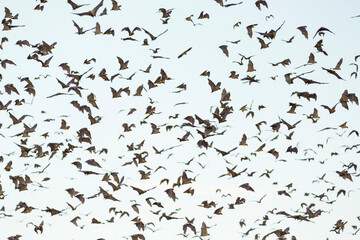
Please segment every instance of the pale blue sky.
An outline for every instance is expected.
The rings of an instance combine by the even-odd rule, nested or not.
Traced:
[[[99,3],[95,1],[75,11],[64,1],[47,1],[43,11],[32,10],[40,2],[5,0],[0,3],[0,9],[8,8],[13,14],[20,13],[13,24],[26,26],[2,32],[1,36],[9,39],[0,51],[0,60],[9,59],[16,63],[0,69],[3,78],[0,84],[0,99],[3,104],[12,99],[9,112],[18,118],[25,114],[31,114],[19,124],[10,126],[12,122],[7,111],[0,111],[1,124],[0,155],[5,158],[1,164],[0,183],[5,196],[0,203],[12,217],[0,218],[0,239],[20,234],[23,239],[122,239],[141,232],[147,239],[185,239],[180,234],[186,218],[193,219],[199,236],[202,222],[206,223],[210,235],[202,239],[254,239],[257,233],[262,238],[273,230],[290,228],[289,240],[293,235],[298,239],[357,239],[359,235],[352,235],[359,225],[357,204],[360,200],[358,172],[351,168],[353,182],[340,178],[336,172],[345,169],[342,164],[356,163],[358,156],[356,148],[345,152],[345,146],[351,146],[360,142],[355,134],[348,136],[353,129],[359,131],[359,106],[349,102],[349,111],[338,105],[332,115],[320,105],[335,106],[345,89],[350,93],[359,94],[359,80],[349,75],[356,70],[354,57],[360,54],[357,43],[360,18],[350,18],[359,14],[359,1],[287,1],[283,0],[267,1],[269,8],[257,9],[254,2],[245,0],[241,5],[223,8],[213,0],[151,1],[138,0],[117,2],[121,5],[121,11],[111,11],[111,0],[105,0],[97,15],[107,8],[107,15],[93,17],[73,15],[90,10]],[[201,137],[196,130],[203,131],[203,127],[178,127],[166,132],[165,125],[181,125],[186,122],[183,118],[195,114],[210,121],[223,134],[204,139],[218,149],[226,151],[239,147],[224,158],[213,149],[199,149],[196,144]],[[23,123],[32,126],[37,123],[36,133],[31,133],[26,146],[33,149],[36,143],[48,151],[47,143],[64,142],[63,146],[53,158],[20,158],[20,137],[11,137],[23,131]],[[46,98],[57,93],[67,93],[55,79],[66,83],[71,80],[58,65],[66,62],[73,71],[83,73],[92,68],[81,80],[82,98],[75,94]],[[43,68],[39,62],[26,58],[37,49],[25,46],[19,47],[14,43],[26,39],[33,45],[44,41],[49,44],[56,42],[49,68]],[[87,200],[73,212],[65,202],[77,206],[81,201],[70,196],[64,189],[73,188],[87,198],[99,192],[99,185],[122,202],[105,201],[102,196]],[[267,212],[273,208],[294,215],[305,215],[306,207],[300,209],[301,203],[314,204],[313,211],[320,209],[326,212],[308,222],[293,219]],[[233,107],[233,112],[221,125],[212,115],[219,103],[223,88],[231,93],[229,105]],[[92,116],[102,117],[99,124],[90,125],[86,112],[82,113],[69,103],[74,100],[90,106],[86,98],[91,92],[95,95],[99,110],[91,106]],[[185,170],[191,170],[186,175],[197,180],[174,189],[178,199],[174,203],[165,193]],[[125,178],[124,183],[128,185],[115,192],[102,179],[104,174],[115,171]],[[116,35],[94,35],[93,30],[78,36],[72,20],[87,30],[99,23],[103,32],[109,28],[114,29]],[[26,192],[15,190],[9,176],[26,175],[33,179]],[[288,73],[300,74],[313,71],[303,77],[328,84],[306,85],[298,78],[292,85],[286,83],[284,75]],[[260,50],[259,33],[276,29],[285,21],[268,48]],[[139,27],[156,35],[169,30],[152,42],[144,31],[136,31],[133,37],[139,41],[122,41],[129,35],[121,29]],[[155,81],[160,74],[162,68],[172,80],[152,89],[148,89],[148,80]],[[149,155],[146,164],[122,166],[125,162],[132,161],[134,154],[147,151]],[[131,220],[138,216],[145,223],[154,222],[156,233],[149,230],[139,231]],[[86,126],[92,133],[92,144],[78,142],[77,131]],[[282,124],[279,132],[273,132],[270,126],[279,121],[279,117],[291,124],[302,120],[292,131]],[[131,81],[116,77],[111,83],[97,76],[104,67],[109,77],[117,73],[126,78],[135,73]],[[18,81],[22,77],[29,77],[37,92],[34,98],[24,91],[25,82]],[[199,75],[207,69],[211,72],[210,78],[214,83],[221,82],[221,90],[211,93],[207,77]],[[291,95],[294,91],[316,93],[317,100],[308,100]],[[173,9],[168,24],[162,24],[159,8]],[[25,214],[15,209],[20,200],[35,208],[31,213]],[[112,98],[110,87],[116,89],[130,87],[130,97],[124,91],[121,98]],[[330,231],[339,219],[348,221],[340,235]],[[336,71],[344,80],[340,80],[323,70],[334,68],[342,57],[341,70]],[[235,179],[228,176],[217,178],[236,165],[236,172],[248,169]],[[77,170],[73,161],[81,162],[84,170],[94,171],[101,174],[86,176]],[[247,73],[248,60],[243,60],[244,65],[236,64],[242,60],[240,54],[250,57],[256,71]],[[290,183],[294,186],[291,198],[277,194]],[[146,119],[146,124],[140,124],[149,105],[156,107],[155,114]],[[62,152],[67,146],[67,142],[79,147],[62,160]],[[92,145],[97,149],[108,148],[108,154],[92,154],[85,150]],[[321,118],[315,124],[303,114],[310,115],[316,107]],[[11,83],[19,90],[20,95],[5,93],[4,86]],[[108,211],[110,207],[129,212],[130,216],[119,217]],[[237,197],[245,197],[246,203],[229,210],[228,204],[234,203]],[[151,207],[144,200],[152,196],[165,208]],[[162,213],[169,214],[174,211],[179,220],[158,220]],[[255,76],[261,82],[250,85],[239,80],[248,76]],[[205,200],[216,202],[216,208],[204,209],[198,206]],[[128,151],[127,145],[139,143],[145,140],[142,150]],[[36,234],[30,221],[37,225],[45,221],[43,234]],[[321,39],[328,56],[318,52],[313,46]],[[328,201],[337,200],[332,205],[313,197],[322,193],[328,194]],[[129,61],[128,69],[119,71],[118,57]],[[325,32],[324,36],[312,37],[320,27],[326,27],[334,33]],[[315,55],[316,64],[297,68],[307,62],[310,52]],[[64,211],[59,215],[53,216],[43,211],[48,207]],[[130,186],[146,189],[154,188],[140,197]],[[140,180],[139,171],[152,172],[149,180]],[[91,167],[85,161],[94,158],[103,168]],[[306,26],[310,37],[306,40],[297,27]],[[289,114],[289,103],[300,104],[295,114]],[[132,132],[124,132],[123,123],[136,124]],[[150,122],[160,127],[160,134],[151,134]],[[252,39],[248,36],[246,26],[256,24]],[[288,59],[292,61],[287,67],[270,65]],[[133,199],[141,206],[139,215],[131,207]],[[238,146],[243,134],[247,135],[248,146]],[[247,182],[256,192],[250,192],[238,186]],[[152,59],[154,48],[160,48],[157,55],[170,59]],[[70,127],[69,131],[59,129],[62,118]],[[27,103],[21,106],[14,106],[14,100],[24,98]],[[188,130],[192,134],[186,142],[178,141]],[[280,153],[279,160],[267,152],[274,148]],[[299,149],[298,154],[285,152],[290,145]],[[160,154],[154,154],[153,145],[159,150],[177,146]],[[211,19],[197,19],[201,11],[209,14]],[[229,57],[225,56],[219,46],[228,45]],[[133,96],[140,85],[144,86],[141,97]],[[84,60],[95,57],[97,62],[84,66]],[[260,135],[254,124],[265,121]],[[332,183],[312,182],[325,174],[325,179]],[[182,193],[190,187],[196,190],[194,196]],[[223,215],[213,215],[215,209],[224,206]],[[188,90],[177,93],[179,85],[185,83]],[[335,197],[340,188],[346,190],[346,196]],[[266,226],[259,226],[265,214],[269,217]],[[238,79],[229,79],[230,71],[237,71]],[[270,178],[258,176],[273,168]],[[192,46],[187,55],[178,59],[178,55]],[[3,170],[9,161],[13,163],[11,171]],[[238,222],[244,218],[247,225],[241,229]],[[77,227],[69,221],[80,216]],[[93,217],[105,224],[90,224]],[[169,185],[158,183],[165,178],[171,180]],[[254,118],[245,117],[249,110],[254,111]],[[245,105],[252,108],[245,112],[238,110]],[[49,163],[49,167],[41,174],[35,174]],[[264,151],[253,154],[265,142]],[[194,23],[184,20],[192,14]],[[137,109],[132,115],[126,115],[131,108]],[[146,37],[150,46],[141,46]],[[292,141],[285,139],[294,130]],[[41,135],[47,131],[50,138],[44,139]],[[161,210],[160,215],[155,215],[149,211]],[[159,165],[167,168],[153,172]],[[150,73],[141,72],[150,65]],[[252,161],[240,161],[245,155]],[[189,238],[196,236],[188,228]],[[44,61],[52,55],[39,56]],[[346,121],[348,129],[339,128]],[[282,40],[289,40],[294,35],[293,41],[289,44]],[[94,73],[95,81],[86,77]],[[330,126],[337,129],[319,131]],[[314,158],[314,161],[300,161],[306,158]],[[264,109],[258,111],[258,105],[265,105]],[[260,204],[255,202],[267,194]],[[114,223],[105,222],[115,216]],[[179,113],[178,119],[168,118]],[[242,234],[255,227],[247,236]],[[188,166],[180,162],[187,162],[194,158]],[[336,191],[326,191],[334,185]],[[277,239],[273,233],[267,239]],[[34,170],[34,163],[42,166]],[[44,177],[49,177],[50,181],[42,181]],[[76,0],[77,4],[89,3]],[[240,21],[240,27],[232,26]],[[198,163],[206,166],[203,170]],[[122,133],[125,137],[117,139]],[[238,44],[229,43],[238,40]]]

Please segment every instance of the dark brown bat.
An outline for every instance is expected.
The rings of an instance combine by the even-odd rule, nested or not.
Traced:
[[[220,89],[221,83],[222,82],[218,82],[215,86],[214,82],[212,82],[209,78],[208,80],[208,84],[209,84],[211,88],[211,92],[214,92]]]
[[[225,156],[229,154],[233,151],[237,149],[237,147],[234,148],[226,152],[218,149],[217,148],[213,148],[218,152],[223,156]]]
[[[309,79],[308,79],[301,77],[297,77],[300,79],[307,85],[312,84],[329,84],[327,83],[319,82]]]
[[[164,8],[160,8],[158,12],[161,12],[162,14],[162,18],[169,18],[173,10],[174,9],[168,9],[168,10]]]
[[[142,30],[138,27],[133,28],[133,30],[129,30],[131,29],[129,27],[125,27],[120,31],[127,31],[129,35],[129,36],[133,36],[135,32],[136,31],[140,31]]]
[[[5,88],[5,92],[10,95],[11,95],[12,92],[14,92],[19,95],[19,93],[17,89],[15,88],[13,84],[7,84],[3,87]]]
[[[264,43],[266,42],[262,39],[258,37],[259,38],[257,38],[261,45],[261,48],[259,49],[263,49],[268,48],[271,42],[267,43]]]
[[[253,35],[253,30],[252,29],[259,24],[253,24],[251,25],[250,25],[246,27],[247,31],[248,34],[251,39]]]
[[[140,195],[141,195],[155,188],[156,186],[152,188],[145,190],[144,190],[131,186],[131,188],[135,191]]]
[[[4,105],[0,100],[0,110],[7,110],[7,108],[12,102],[12,100],[10,100]]]
[[[301,26],[297,28],[297,29],[301,31],[301,32],[307,40],[308,38],[308,34],[307,29],[306,31],[307,26]]]
[[[209,14],[208,13],[204,13],[204,11],[202,11],[199,16],[198,19],[205,19],[205,18],[209,19]]]
[[[288,40],[282,40],[285,41],[287,43],[292,43],[293,40],[295,36],[293,36]]]
[[[224,6],[223,0],[214,0],[222,7],[229,7],[238,5],[244,3],[242,2],[237,3],[225,4]]]
[[[190,48],[189,48],[179,55],[178,58],[180,58],[188,53],[192,48],[191,46]]]
[[[226,56],[229,57],[228,46],[226,45],[223,45],[219,46],[219,47]]]
[[[268,32],[267,31],[264,33],[259,33],[258,31],[259,34],[268,39],[273,39],[275,38],[277,33],[281,28],[284,25],[285,21],[284,21],[277,30],[273,30],[273,29]]]
[[[0,43],[0,49],[3,49],[3,44],[4,42],[8,42],[8,38],[6,37],[2,37]]]
[[[261,10],[261,5],[266,6],[264,7],[268,8],[267,2],[264,0],[257,0],[255,3],[256,7],[260,10]]]
[[[330,74],[334,75],[336,77],[341,80],[342,80],[346,81],[344,79],[337,74],[334,70],[330,69],[329,69],[322,67],[322,69],[326,71]]]
[[[42,65],[42,67],[49,67],[50,62],[53,57],[52,55],[50,58],[48,58],[44,63],[43,61],[39,59],[34,59],[37,61],[41,63]]]
[[[240,187],[246,189],[248,191],[250,191],[255,192],[253,188],[248,184],[250,183],[245,183],[239,186]]]
[[[83,6],[89,5],[90,4],[86,4],[78,5],[70,0],[67,0],[67,3],[71,5],[69,6],[71,6],[73,10],[75,10]]]
[[[24,115],[22,116],[18,119],[13,115],[10,113],[9,112],[9,116],[13,122],[14,125],[21,123],[25,118],[26,117],[33,117],[30,115]]]
[[[285,120],[281,119],[280,118],[281,122],[281,123],[285,124],[287,126],[288,130],[290,130],[296,127],[296,125],[300,123],[302,120],[297,121],[297,122],[292,125],[286,122]]]
[[[280,64],[285,67],[286,67],[286,66],[291,64],[291,60],[290,59],[286,59],[282,61],[277,63],[269,63],[273,65],[271,66],[278,66]]]
[[[327,52],[323,50],[322,45],[323,47],[323,40],[322,39],[318,41],[314,47],[319,51],[317,52],[320,52],[327,56],[328,56]]]
[[[175,201],[177,198],[173,188],[170,188],[166,190],[165,191],[169,197],[170,198],[175,202]]]
[[[73,13],[80,16],[88,16],[95,17],[97,12],[99,9],[99,8],[103,6],[103,1],[105,0],[101,0],[101,2],[93,9],[87,12],[79,13]]]
[[[125,61],[123,61],[123,59],[119,57],[117,57],[118,61],[120,65],[120,69],[118,70],[123,70],[128,68],[128,66],[129,60]]]
[[[333,32],[328,29],[324,27],[322,27],[318,29],[315,34],[313,38],[314,39],[317,34],[321,35],[319,36],[324,35],[324,31],[326,31],[335,34]]]
[[[16,67],[16,65],[12,60],[6,59],[1,60],[0,58],[1,66],[5,69],[6,69],[7,64],[15,65]]]
[[[153,35],[145,29],[143,28],[142,28],[147,35],[149,35],[152,41],[156,40],[158,37],[162,35],[168,31],[168,29],[156,36]]]
[[[256,68],[255,70],[254,65],[253,63],[249,58],[248,63],[248,67],[247,72],[251,72],[256,71]]]
[[[343,58],[341,58],[338,62],[333,70],[341,70],[341,68],[340,68],[343,62]]]
[[[121,5],[118,4],[117,1],[113,0],[111,0],[112,2],[112,6],[111,10],[114,11],[122,10],[120,9]]]

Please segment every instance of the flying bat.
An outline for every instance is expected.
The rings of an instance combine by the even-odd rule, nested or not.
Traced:
[[[191,46],[190,48],[189,48],[179,55],[178,58],[180,58],[188,53],[192,48]]]

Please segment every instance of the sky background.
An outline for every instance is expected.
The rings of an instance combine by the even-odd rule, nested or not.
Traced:
[[[359,235],[354,235],[359,225],[359,182],[357,169],[351,168],[352,181],[341,178],[336,172],[346,170],[348,164],[358,162],[358,149],[344,150],[360,142],[358,136],[349,133],[353,130],[359,131],[359,106],[350,102],[348,110],[337,104],[335,113],[331,114],[320,105],[332,107],[338,103],[344,91],[358,95],[359,83],[352,73],[357,71],[355,56],[360,54],[356,42],[360,21],[357,1],[287,1],[283,0],[267,1],[268,7],[257,8],[254,1],[245,0],[239,6],[223,7],[213,0],[181,1],[119,1],[122,10],[111,12],[112,2],[105,0],[96,17],[75,15],[92,9],[101,1],[76,1],[77,4],[89,4],[74,11],[66,1],[52,1],[42,4],[37,1],[0,1],[0,9],[8,8],[19,19],[13,19],[12,25],[25,25],[0,33],[9,40],[3,43],[0,58],[12,60],[15,64],[1,68],[0,99],[3,104],[12,101],[7,110],[0,111],[1,126],[0,155],[5,159],[1,162],[0,183],[5,196],[0,201],[0,207],[4,206],[0,220],[2,240],[19,233],[25,239],[131,239],[131,235],[142,234],[148,239],[185,239],[180,234],[187,218],[195,218],[194,223],[199,237],[202,222],[206,223],[210,235],[202,239],[260,239],[275,230],[290,228],[289,240],[293,235],[298,239],[357,239]],[[204,139],[213,146],[207,149],[198,147],[197,142],[203,138],[196,131],[204,131],[204,126],[196,121],[194,127],[184,126],[185,118],[196,115],[209,121],[221,134]],[[51,54],[38,57],[43,61],[53,56],[48,67],[42,67],[40,62],[27,59],[37,48],[16,45],[17,40],[28,40],[31,45],[57,42]],[[87,72],[80,81],[82,97],[61,87],[57,80],[67,83],[72,79],[58,66],[66,62],[71,69],[81,74]],[[222,124],[213,115],[216,108],[221,108],[220,100],[223,89],[231,93],[229,104],[233,110]],[[289,214],[306,216],[306,207],[301,207],[302,203],[315,204],[311,211],[324,210],[320,216],[306,221],[299,221],[276,213],[284,210]],[[196,181],[173,188],[178,198],[175,202],[165,193],[184,172]],[[103,179],[104,174],[117,171],[119,178],[124,177],[124,185],[115,192]],[[53,157],[35,157],[34,146],[38,145],[50,153],[49,143],[64,143]],[[277,29],[283,23],[282,27],[277,33],[268,48],[260,50],[259,33]],[[94,29],[78,36],[73,21],[86,30],[100,23],[102,33],[111,27],[116,35],[94,35]],[[29,176],[33,183],[28,183],[26,191],[18,191],[9,176]],[[92,116],[100,119],[99,123],[91,125],[86,112],[82,113],[70,103],[75,100],[91,108]],[[306,84],[298,78],[290,86],[285,80],[284,74],[290,73],[294,76],[311,71],[302,77],[327,84]],[[37,126],[24,145],[16,135],[24,130],[23,124]],[[134,153],[148,152],[147,162],[138,166],[122,164],[133,161]],[[171,79],[149,90],[148,80],[156,81],[162,68]],[[79,143],[77,133],[83,127],[91,131],[92,143]],[[277,133],[270,127],[280,119],[292,124],[302,121],[291,131],[283,124]],[[105,200],[101,194],[95,198],[88,198],[99,192],[99,186],[121,201]],[[162,24],[159,8],[173,9],[168,24]],[[130,97],[124,91],[121,98],[112,98],[110,87],[117,89],[130,87]],[[138,41],[123,41],[129,34],[121,30],[125,27],[141,27],[132,37]],[[36,91],[35,97],[23,90],[27,83],[19,79],[29,77]],[[66,192],[67,188],[73,188],[85,197],[84,205]],[[336,71],[344,80],[338,79],[321,68],[333,69],[342,58],[341,70]],[[291,94],[297,92],[317,93],[317,100],[308,100]],[[131,220],[137,217],[150,225],[140,232]],[[15,209],[20,201],[35,208],[28,214]],[[346,222],[344,230],[337,234],[331,230],[339,219]],[[31,148],[30,157],[22,158],[17,144]],[[82,170],[96,172],[100,175],[85,175],[73,165],[74,160],[82,163]],[[218,178],[236,165],[235,172],[246,171],[234,179],[228,175]],[[13,126],[9,113],[20,119],[25,113],[32,116]],[[234,203],[237,197],[246,198],[246,203],[229,210],[229,204]],[[221,90],[212,93],[207,78],[216,83],[221,82]],[[320,117],[316,123],[304,116],[312,113],[316,107]],[[43,234],[36,234],[30,222],[38,225],[44,220]],[[20,93],[6,94],[4,86],[12,83]],[[98,75],[104,67],[109,78],[119,73],[112,81],[105,81]],[[216,202],[216,209],[199,207],[204,200]],[[128,69],[119,70],[118,56],[128,61]],[[107,148],[108,154],[91,153],[85,149],[95,145],[97,151]],[[78,147],[65,157],[61,155],[69,143]],[[93,92],[99,109],[90,105],[86,97]],[[165,207],[150,206],[145,202],[151,196]],[[315,49],[315,44],[322,39],[327,56]],[[127,145],[140,143],[144,140],[141,150],[128,151]],[[313,36],[320,27],[329,28],[333,33],[325,32],[324,36]],[[260,82],[250,84],[241,80],[247,76],[255,76]],[[156,188],[140,196],[130,186],[145,189]],[[112,207],[130,214],[122,217],[108,211]],[[307,63],[310,52],[315,55],[316,64],[298,67]],[[163,213],[169,215],[172,211],[176,220],[158,220]],[[44,210],[48,207],[63,211],[54,217]],[[248,72],[248,61],[240,56],[250,57],[256,71]],[[297,28],[306,25],[310,38],[305,38]],[[150,179],[140,180],[139,170],[151,173]],[[131,132],[124,132],[123,123],[136,124]],[[271,66],[286,59],[292,60],[289,66]],[[257,24],[253,29],[253,38],[248,37],[246,26]],[[247,191],[238,186],[247,182],[256,192]],[[155,36],[166,31],[153,42],[145,32],[144,28]],[[296,114],[287,113],[290,108],[289,103],[297,103]],[[91,166],[85,162],[94,158],[102,168]],[[155,113],[147,118],[146,107],[156,107]],[[160,128],[160,134],[152,134],[151,122]],[[238,146],[244,133],[247,137],[247,146]],[[229,155],[222,156],[215,149],[228,151],[236,147]],[[289,146],[298,147],[298,154],[286,152]],[[201,11],[210,15],[210,19],[197,19]],[[278,159],[267,152],[274,148],[280,153]],[[227,46],[229,53],[227,58],[220,48],[221,44]],[[140,85],[144,86],[141,96],[133,96]],[[69,130],[60,129],[62,119],[66,120]],[[26,103],[18,107],[14,103],[16,99],[24,99]],[[183,192],[190,187],[196,191],[193,196]],[[140,204],[138,214],[130,207],[135,203]],[[187,132],[191,133],[188,141],[179,141]],[[238,79],[229,78],[231,71],[237,71]],[[223,206],[222,215],[215,215],[214,210]],[[89,65],[83,64],[84,59],[97,59]],[[264,226],[259,225],[266,214],[269,219]],[[81,218],[76,226],[70,221],[77,216]],[[254,124],[265,121],[259,132]],[[8,161],[12,161],[12,170],[5,171]],[[79,207],[72,212],[66,202]],[[292,197],[277,194],[285,189]],[[209,77],[199,76],[206,70],[211,72]],[[327,194],[321,201],[313,195]],[[262,176],[267,170],[272,171],[269,178]],[[169,179],[169,184],[159,184],[163,178]],[[159,150],[169,149],[156,155],[153,146]],[[33,9],[39,4],[44,6],[42,11]],[[177,56],[191,47],[190,51],[182,57]],[[91,224],[93,218],[99,220],[102,224]],[[345,196],[337,194],[340,189],[346,190]],[[150,73],[140,72],[151,65]],[[176,87],[186,83],[186,91]],[[57,93],[72,93],[68,94],[47,98]],[[315,182],[325,173],[325,181]],[[196,235],[188,229],[188,239]],[[348,129],[338,127],[346,121]],[[285,138],[294,130],[291,141]],[[245,220],[246,226],[240,227],[241,218]],[[149,46],[142,45],[144,39],[148,39]],[[254,117],[245,115],[250,111],[254,111]],[[149,49],[159,48],[157,55]],[[136,108],[135,112],[128,115],[130,108]],[[274,233],[266,239],[277,239]],[[106,7],[107,15],[99,16]],[[264,143],[263,151],[255,152]],[[290,183],[294,186],[288,190],[285,186]],[[185,19],[192,15],[193,23]],[[114,223],[106,222],[113,216]],[[86,77],[95,74],[95,80]],[[165,126],[174,126],[169,132]],[[49,138],[40,136],[48,132]],[[34,163],[42,166],[34,169]],[[42,173],[36,173],[49,165]],[[239,110],[246,105],[247,111]],[[284,42],[294,37],[291,43]],[[134,73],[132,80],[126,79]],[[232,27],[240,21],[239,27]],[[160,166],[166,168],[155,171]]]

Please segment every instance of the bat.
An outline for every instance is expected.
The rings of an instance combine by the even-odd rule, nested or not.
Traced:
[[[87,12],[77,13],[73,13],[80,16],[88,16],[95,17],[99,8],[103,6],[103,1],[105,0],[101,0],[101,2],[93,9]]]
[[[192,48],[191,46],[190,48],[189,48],[182,53],[178,56],[178,59],[182,57],[188,53]]]

